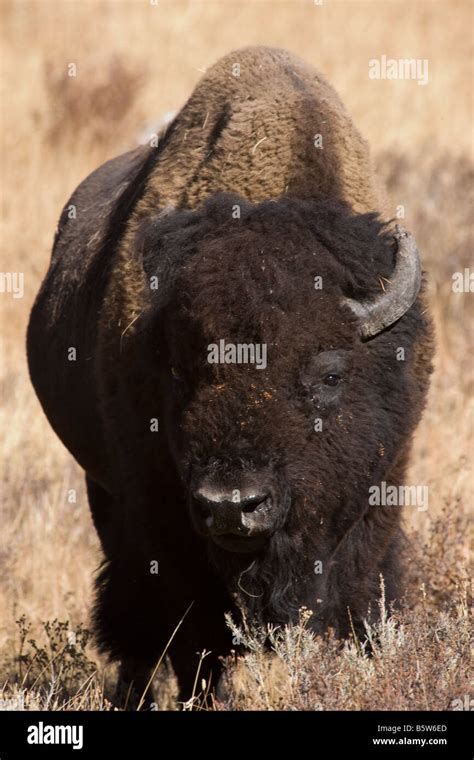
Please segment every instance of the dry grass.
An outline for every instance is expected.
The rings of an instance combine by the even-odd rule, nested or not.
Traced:
[[[101,558],[89,515],[82,475],[45,421],[27,378],[24,338],[29,309],[46,268],[59,210],[78,182],[102,161],[133,145],[147,124],[181,105],[205,68],[229,49],[256,42],[290,48],[320,68],[336,86],[373,148],[381,174],[388,184],[394,208],[401,204],[406,208],[406,225],[416,233],[430,278],[430,297],[437,330],[438,353],[428,408],[416,437],[409,481],[430,486],[428,511],[407,510],[407,604],[372,634],[374,655],[368,659],[361,642],[350,642],[340,651],[333,640],[312,640],[305,625],[273,635],[274,656],[263,653],[260,631],[243,632],[251,651],[243,660],[229,664],[228,677],[234,684],[233,695],[218,706],[224,709],[445,709],[469,692],[467,677],[467,514],[472,486],[468,464],[472,443],[472,294],[451,292],[452,274],[469,266],[473,175],[470,121],[471,4],[454,2],[332,2],[319,7],[309,2],[160,2],[156,8],[143,2],[2,2],[4,115],[2,126],[2,271],[25,273],[25,294],[21,300],[0,293],[2,370],[0,376],[2,448],[0,587],[0,706],[57,709],[108,709],[107,693],[114,671],[98,660],[81,626],[87,626],[93,573]],[[412,82],[368,81],[368,59],[381,56],[428,58],[431,82],[424,87]],[[173,678],[163,671],[161,707],[172,707]],[[77,64],[77,78],[65,78],[69,63]]]
[[[230,663],[228,698],[220,709],[301,710],[429,710],[452,709],[453,695],[467,693],[468,686],[469,629],[465,593],[461,590],[452,598],[453,604],[449,614],[431,610],[423,595],[416,610],[407,607],[389,617],[384,605],[382,588],[381,604],[383,615],[381,624],[367,629],[367,641],[350,640],[341,648],[340,643],[329,635],[326,639],[314,638],[307,630],[308,613],[302,613],[300,625],[277,631],[267,630],[274,656],[269,657],[263,647],[263,631],[234,629],[235,636],[239,636],[249,652],[242,662]]]

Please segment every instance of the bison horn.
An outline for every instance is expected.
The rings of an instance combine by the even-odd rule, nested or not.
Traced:
[[[359,320],[359,328],[362,339],[369,339],[388,327],[402,317],[415,301],[421,285],[421,267],[419,254],[415,240],[411,234],[397,225],[394,237],[398,245],[396,257],[396,264],[387,290],[380,294],[372,301],[358,301],[347,297],[342,301],[348,306]]]

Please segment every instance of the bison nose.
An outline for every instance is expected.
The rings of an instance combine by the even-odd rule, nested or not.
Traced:
[[[242,537],[260,535],[268,532],[271,525],[271,514],[273,507],[273,501],[268,489],[235,489],[228,492],[203,486],[193,492],[193,507],[203,533],[210,535],[234,534]]]

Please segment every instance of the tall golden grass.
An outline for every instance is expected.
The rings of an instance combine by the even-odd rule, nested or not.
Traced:
[[[341,653],[331,641],[313,641],[303,626],[276,637],[273,659],[262,651],[258,630],[246,632],[251,653],[227,667],[233,695],[216,707],[242,709],[448,709],[467,694],[467,513],[473,489],[468,457],[472,448],[472,294],[452,292],[452,275],[469,267],[472,239],[473,158],[471,140],[472,73],[471,2],[356,1],[280,2],[127,2],[37,0],[2,3],[2,272],[24,272],[26,292],[21,300],[1,292],[1,431],[2,474],[0,504],[0,682],[2,705],[64,709],[107,709],[109,670],[80,632],[89,619],[93,573],[100,561],[100,550],[89,515],[82,474],[50,429],[30,385],[26,367],[24,339],[29,310],[47,267],[58,213],[77,183],[100,163],[132,146],[147,126],[183,104],[204,69],[229,50],[255,42],[289,48],[319,68],[336,87],[372,147],[381,176],[387,182],[393,208],[406,207],[406,226],[412,229],[422,250],[437,333],[436,367],[428,407],[415,440],[409,482],[429,485],[429,509],[425,512],[407,509],[407,602],[395,627],[391,622],[379,633],[376,656],[369,660],[354,641]],[[423,87],[412,81],[374,81],[368,79],[368,60],[382,56],[429,59],[429,83]],[[172,676],[162,672],[161,706],[172,707]],[[77,78],[65,76],[70,63],[77,65]],[[69,489],[77,489],[77,503],[68,503]],[[68,628],[51,622],[68,621]]]

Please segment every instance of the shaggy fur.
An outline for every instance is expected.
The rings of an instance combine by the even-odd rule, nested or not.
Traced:
[[[383,573],[389,600],[397,597],[401,535],[399,507],[368,507],[368,488],[381,482],[402,484],[412,435],[423,409],[431,368],[432,336],[422,294],[403,318],[369,342],[361,342],[354,316],[341,302],[342,295],[363,299],[374,297],[393,271],[395,248],[389,229],[376,212],[383,211],[366,146],[335,93],[319,74],[285,51],[250,47],[223,58],[207,73],[155,149],[141,148],[101,167],[79,187],[69,203],[77,207],[76,220],[63,213],[48,274],[32,312],[28,336],[28,356],[33,383],[54,429],[86,471],[90,506],[105,554],[95,615],[99,646],[123,663],[124,677],[143,683],[180,618],[188,611],[169,652],[184,696],[189,696],[196,665],[195,651],[212,650],[208,668],[233,645],[223,615],[238,602],[259,620],[281,624],[295,620],[301,605],[310,608],[315,632],[331,626],[342,636],[360,623],[373,605]],[[271,473],[279,504],[277,529],[262,551],[236,555],[198,537],[188,511],[188,493],[197,473],[210,471],[224,483],[254,473]],[[236,343],[266,343],[269,363],[264,372],[251,365],[211,365],[206,361],[208,344],[222,339]],[[320,379],[335,368],[342,377],[341,386],[327,390]],[[68,361],[67,349],[77,347],[77,361]],[[323,420],[322,432],[312,430],[315,417]],[[151,561],[159,561],[159,574],[150,574]],[[313,145],[316,134],[323,134],[323,148]],[[159,419],[159,432],[150,431],[150,420]],[[314,573],[315,561],[322,562],[323,573]],[[322,277],[323,289],[315,289],[315,277]],[[158,276],[158,291],[149,287]],[[403,347],[405,360],[396,357]]]

